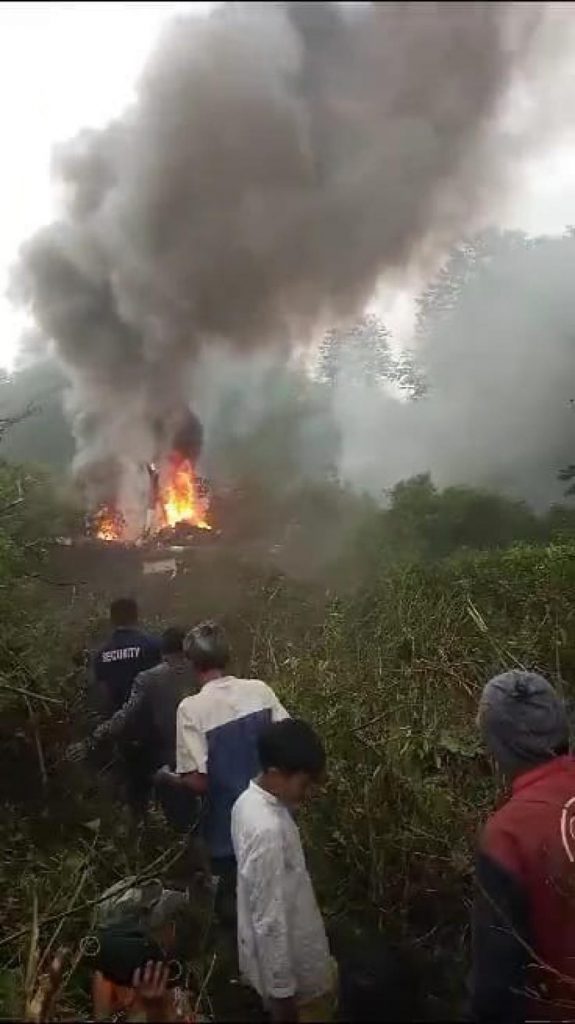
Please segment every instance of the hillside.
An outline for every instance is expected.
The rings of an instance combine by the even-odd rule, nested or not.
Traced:
[[[231,634],[237,672],[270,680],[289,708],[316,724],[328,747],[329,775],[325,791],[304,818],[304,832],[321,901],[334,941],[371,942],[382,936],[400,950],[411,976],[406,1019],[458,1019],[464,1002],[468,952],[467,929],[474,838],[477,827],[495,798],[496,784],[477,739],[474,722],[480,686],[495,671],[520,663],[544,672],[571,697],[575,661],[575,547],[569,539],[553,543],[535,543],[393,564],[370,553],[368,573],[351,585],[337,574],[301,583],[225,547],[209,549],[184,577],[131,577],[147,622],[155,628],[219,613]],[[136,844],[91,771],[62,761],[65,747],[86,729],[81,673],[71,663],[74,650],[97,643],[105,628],[106,600],[125,585],[121,558],[96,580],[69,548],[66,576],[54,560],[48,534],[63,529],[45,481],[5,467],[0,472],[3,505],[8,505],[17,479],[25,481],[25,501],[0,521],[2,644],[1,717],[2,840],[0,867],[7,897],[2,908],[0,998],[4,1014],[16,1013],[33,980],[25,978],[34,915],[39,919],[38,947],[41,952],[55,935],[77,953],[91,925],[94,903],[107,885],[174,853],[173,841],[159,822]],[[213,970],[211,938],[193,952],[197,979],[207,981],[201,1005],[224,1021],[243,1017],[223,953]],[[88,1014],[88,965],[78,957],[60,998],[58,1015],[73,1020]]]

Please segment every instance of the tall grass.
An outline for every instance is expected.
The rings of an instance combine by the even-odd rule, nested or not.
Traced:
[[[479,745],[474,721],[481,687],[492,674],[518,665],[542,671],[569,697],[575,666],[575,546],[567,544],[543,548],[522,546],[501,552],[465,555],[436,564],[392,569],[346,598],[330,595],[320,614],[303,594],[294,602],[293,586],[276,582],[259,603],[259,618],[253,631],[252,670],[275,682],[290,710],[313,721],[327,741],[330,774],[324,793],[306,819],[306,830],[326,912],[335,918],[368,918],[413,951],[417,949],[428,966],[441,962],[443,989],[454,982],[456,999],[462,996],[474,844],[477,828],[495,799],[497,783]]]
[[[146,616],[160,625],[179,620],[184,624],[217,612],[220,601],[236,653],[236,672],[262,677],[274,685],[291,712],[311,720],[326,740],[330,768],[325,787],[306,813],[302,825],[322,905],[330,924],[383,930],[414,957],[414,967],[437,1002],[426,1005],[429,1014],[459,1013],[467,961],[467,926],[475,832],[496,797],[497,783],[479,745],[474,722],[480,688],[492,673],[518,665],[540,670],[570,696],[575,663],[575,544],[463,555],[438,563],[370,571],[369,582],[353,589],[342,583],[302,584],[215,556],[176,581],[142,581],[140,595]],[[40,949],[51,940],[55,923],[43,926],[43,919],[96,899],[106,885],[143,867],[164,848],[168,838],[156,833],[144,849],[128,845],[123,821],[113,820],[97,796],[80,787],[60,759],[64,745],[72,740],[78,726],[70,708],[78,705],[77,685],[62,673],[49,679],[49,659],[41,657],[40,689],[47,699],[33,701],[33,729],[25,694],[5,693],[4,720],[27,732],[23,739],[6,735],[2,757],[4,805],[0,876],[4,891],[3,932],[18,936],[0,949],[0,990],[22,978],[29,944],[25,929],[37,904]],[[84,593],[64,591],[52,631],[53,643],[71,651],[86,635],[85,615],[97,620],[105,593],[95,594],[87,587]],[[90,927],[90,913],[70,914],[58,936],[73,946]],[[78,1014],[83,1007],[81,974],[74,975],[63,998]],[[38,641],[45,645],[48,634],[30,619],[25,665],[34,665],[30,645],[38,628]],[[48,782],[43,791],[36,734],[46,763]],[[29,779],[24,795],[17,776]],[[29,668],[24,689],[33,685]]]

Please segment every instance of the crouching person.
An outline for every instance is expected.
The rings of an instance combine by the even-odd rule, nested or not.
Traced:
[[[193,909],[186,894],[165,889],[159,880],[127,887],[132,880],[127,880],[111,887],[102,897],[97,915],[97,926],[93,935],[86,937],[85,963],[92,968],[92,991],[94,1019],[99,1020],[116,1019],[116,1014],[127,1020],[172,1021],[196,1021],[190,1005],[190,995],[185,986],[185,963],[181,955],[188,946],[188,933],[193,924]]]
[[[175,990],[170,985],[170,968],[163,960],[155,961],[151,960],[144,963],[133,972],[130,985],[120,986],[113,983],[100,972],[96,972],[92,982],[94,1014],[96,1020],[125,1019],[131,1021],[149,1022],[149,1024],[172,1024],[192,1022],[196,1019],[192,1016],[182,1013],[175,997]]]
[[[258,743],[261,774],[237,800],[232,813],[232,837],[237,864],[238,930],[239,965],[242,976],[258,993],[274,1021],[327,1021],[334,1015],[337,970],[331,957],[325,930],[305,861],[299,833],[293,814],[324,775],[325,754],[321,741],[309,725],[297,719],[286,719],[268,727],[261,735]]]

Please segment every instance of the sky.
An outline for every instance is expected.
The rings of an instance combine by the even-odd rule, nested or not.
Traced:
[[[50,182],[50,161],[54,145],[74,135],[80,128],[103,126],[131,101],[138,75],[164,21],[176,13],[191,10],[201,16],[213,3],[137,2],[0,2],[0,121],[3,139],[0,180],[0,366],[11,368],[17,356],[19,339],[26,325],[22,315],[15,311],[5,294],[10,270],[22,242],[39,226],[49,221],[55,207]],[[575,147],[561,147],[544,154],[527,167],[506,216],[505,226],[521,228],[532,233],[561,232],[567,224],[575,224]],[[412,308],[409,294],[382,291],[379,308],[399,334],[408,329]]]
[[[0,120],[3,144],[0,167],[0,365],[12,366],[24,324],[22,317],[15,312],[5,294],[10,269],[21,243],[39,226],[49,220],[54,206],[49,174],[53,145],[76,134],[82,128],[103,126],[132,100],[136,79],[164,21],[175,13],[192,9],[198,13],[212,5],[207,3],[145,2],[0,2]]]

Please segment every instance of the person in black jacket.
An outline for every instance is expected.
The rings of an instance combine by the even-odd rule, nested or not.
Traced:
[[[106,643],[97,651],[92,664],[92,682],[97,694],[98,702],[104,714],[108,717],[122,706],[129,696],[134,680],[139,673],[158,664],[161,659],[160,644],[156,638],[142,631],[139,627],[139,612],[137,603],[134,599],[125,597],[115,600],[110,607],[110,622],[113,630]]]
[[[137,602],[131,598],[124,597],[116,600],[110,605],[110,622],[113,630],[107,642],[97,651],[91,665],[91,682],[92,698],[103,717],[109,717],[121,708],[130,694],[133,682],[138,674],[158,664],[161,658],[159,640],[139,629],[139,612]],[[126,800],[136,820],[146,814],[150,791],[148,757],[146,749],[138,741],[123,739],[116,745],[120,756],[119,769],[120,780]]]
[[[166,764],[175,770],[176,756],[176,716],[179,703],[198,689],[195,670],[183,651],[185,631],[176,627],[165,629],[160,641],[161,663],[138,674],[135,679],[128,700],[106,721],[96,728],[89,740],[84,745],[84,752],[94,749],[106,740],[113,740],[122,744],[136,743],[142,752],[142,759],[145,763],[145,779],[141,782],[150,790],[154,773]],[[189,792],[176,791],[159,783],[158,795],[169,823],[179,831],[186,831],[197,812],[197,798]]]

